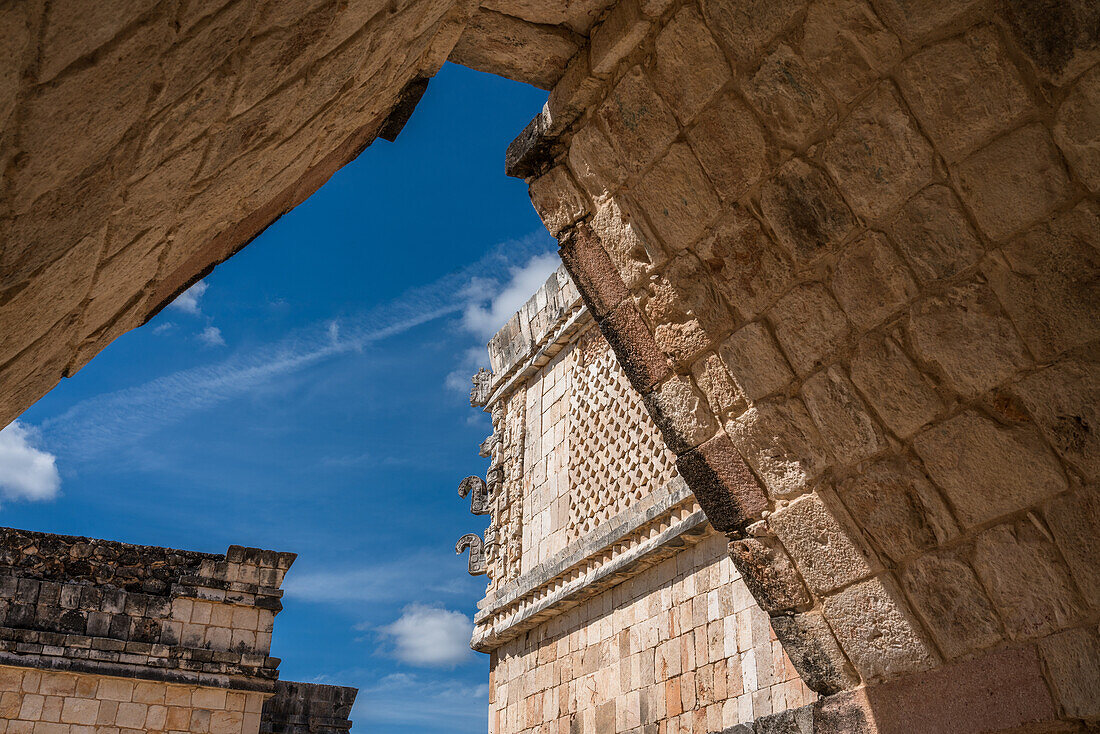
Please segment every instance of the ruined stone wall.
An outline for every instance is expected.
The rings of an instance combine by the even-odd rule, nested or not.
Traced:
[[[957,695],[999,701],[984,720],[929,731],[972,731],[1047,718],[1100,719],[1098,480],[1100,281],[1098,19],[1095,3],[984,2],[631,0],[614,5],[551,93],[548,105],[508,152],[509,171],[529,178],[531,196],[595,319],[676,455],[678,468],[716,528],[733,537],[732,555],[808,684],[823,693],[896,679],[933,680],[927,670],[964,671],[963,661],[1013,658],[1023,679],[982,692],[960,685]],[[1033,709],[1020,711],[1015,690],[1042,690]],[[874,713],[885,722],[896,695]]]

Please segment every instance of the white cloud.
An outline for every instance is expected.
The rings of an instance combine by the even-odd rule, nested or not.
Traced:
[[[206,327],[197,337],[204,343],[209,346],[224,346],[226,343],[219,328],[211,325]]]
[[[175,324],[172,322],[167,322],[157,326],[153,329],[153,333],[157,335],[161,335],[171,331],[175,328]]]
[[[466,595],[479,583],[465,573],[465,558],[448,552],[423,549],[407,551],[398,559],[361,566],[322,570],[295,567],[284,582],[284,590],[287,597],[314,603],[347,604],[358,608],[365,602],[404,601],[420,598],[434,599],[444,595]]]
[[[509,268],[510,280],[504,288],[490,298],[477,299],[467,307],[463,315],[463,324],[465,328],[483,340],[488,340],[510,319],[561,264],[559,257],[554,253],[544,253],[531,258],[524,266]],[[479,279],[472,282],[466,292],[471,295],[485,289],[487,285],[483,280]]]
[[[61,480],[56,467],[56,458],[51,454],[32,445],[38,437],[36,431],[17,421],[0,430],[0,492],[6,499],[38,501],[53,499],[59,491]]]
[[[360,683],[352,719],[357,727],[372,724],[407,726],[418,726],[417,730],[443,734],[483,734],[487,729],[488,685],[453,679],[433,680],[419,675],[406,673],[394,673],[370,683]]]
[[[199,302],[202,297],[208,289],[208,285],[204,280],[200,280],[177,297],[169,306],[170,307],[188,314],[197,315],[201,314],[201,308]]]
[[[393,654],[398,659],[410,665],[429,667],[453,666],[471,657],[472,652],[469,645],[473,628],[471,620],[463,613],[443,608],[418,604],[413,604],[404,608],[401,618],[379,630],[383,637],[391,641],[394,646]]]

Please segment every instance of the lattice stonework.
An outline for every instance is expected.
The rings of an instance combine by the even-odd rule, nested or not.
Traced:
[[[639,395],[633,390],[606,341],[597,329],[591,328],[579,338],[574,351],[572,369],[573,394],[570,400],[568,430],[569,442],[569,495],[568,542],[575,540],[676,476],[675,457],[665,446]]]

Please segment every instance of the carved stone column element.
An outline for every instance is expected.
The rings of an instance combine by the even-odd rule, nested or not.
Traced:
[[[475,515],[482,515],[489,514],[490,510],[489,505],[489,498],[490,494],[485,481],[476,475],[471,475],[462,480],[458,488],[458,493],[460,497],[464,498],[469,494],[471,498],[471,513]]]
[[[486,570],[483,541],[481,537],[475,533],[468,533],[460,538],[456,543],[455,550],[456,554],[460,554],[465,550],[469,548],[468,569],[469,574],[473,576],[486,575]]]

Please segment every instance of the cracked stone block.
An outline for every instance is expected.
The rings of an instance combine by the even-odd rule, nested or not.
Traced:
[[[849,513],[883,557],[896,564],[937,547],[958,534],[958,529],[946,505],[924,474],[903,457],[891,456],[877,461],[858,474],[843,481],[837,490]]]
[[[655,422],[661,430],[669,449],[679,455],[703,443],[715,435],[718,427],[705,398],[688,377],[675,375],[643,398]]]
[[[598,208],[590,223],[592,230],[599,238],[610,258],[618,270],[627,288],[634,288],[643,283],[645,279],[654,269],[663,265],[667,258],[661,248],[650,239],[641,237],[629,219],[625,218],[616,199],[609,199]]]
[[[1062,632],[1042,640],[1039,644],[1040,651],[1051,677],[1057,700],[1069,718],[1092,720],[1100,719],[1100,639],[1095,628],[1080,628]]]
[[[1096,204],[1084,202],[1073,209],[1037,226],[1000,251],[1003,257],[994,258],[983,268],[993,288],[1033,354],[1041,360],[1049,360],[1067,350],[1083,345],[1100,337],[1100,217]]]
[[[909,611],[901,595],[888,577],[876,577],[849,587],[824,601],[824,614],[839,642],[865,681],[883,680],[935,667],[937,662],[933,651],[923,638],[918,624]]]
[[[849,322],[830,293],[819,283],[809,283],[794,288],[775,305],[769,314],[769,318],[781,347],[798,374],[806,375],[828,360],[846,344],[850,331]]]
[[[898,38],[882,24],[868,4],[862,0],[827,0],[813,3],[808,7],[803,28],[802,53],[807,62],[830,93],[843,105],[850,102],[888,69],[902,55]]]
[[[1100,67],[1095,67],[1081,77],[1058,108],[1053,129],[1054,138],[1068,160],[1072,171],[1093,193],[1100,191]]]
[[[800,494],[824,470],[827,460],[821,439],[802,403],[796,399],[775,403],[758,403],[726,425],[726,431],[737,448],[764,483],[770,495],[778,498]]]
[[[1062,562],[1054,545],[1043,530],[1030,517],[989,528],[978,536],[974,544],[973,565],[989,592],[1010,635],[1015,639],[1039,638],[1070,626],[1084,616],[1087,608],[1076,592],[1068,570]]]
[[[775,538],[766,537],[750,537],[730,542],[728,548],[730,556],[749,590],[762,609],[772,615],[812,604],[812,598],[804,585],[787,553]]]
[[[773,178],[763,184],[760,196],[761,212],[774,231],[779,241],[800,266],[807,266],[818,258],[835,250],[856,226],[855,220],[837,189],[822,171],[801,159],[793,159],[782,166]]]
[[[569,61],[578,50],[577,35],[562,27],[531,23],[510,15],[482,8],[470,20],[450,55],[450,60],[477,70],[525,82],[542,89],[551,89],[562,76]]]
[[[605,124],[612,145],[618,154],[619,159],[629,172],[634,172],[653,160],[660,151],[676,136],[678,129],[674,116],[646,79],[640,67],[633,67],[617,84],[595,113]]]
[[[858,539],[844,527],[819,495],[811,494],[792,501],[788,506],[779,509],[768,518],[768,526],[782,542],[809,586],[815,593],[822,594],[867,577],[872,573],[872,561]]]
[[[880,334],[869,334],[858,343],[851,358],[850,373],[852,381],[888,428],[900,437],[907,438],[929,423],[944,410],[945,405],[929,379],[920,372],[894,339]]]
[[[876,325],[918,294],[917,285],[905,266],[894,252],[883,234],[878,232],[869,232],[846,249],[834,269],[831,285],[838,302],[856,326],[865,329]]]
[[[738,386],[749,400],[755,401],[784,387],[795,377],[765,325],[760,322],[752,322],[730,336],[719,348],[720,357]]]
[[[670,263],[661,275],[654,275],[636,297],[640,309],[644,311],[650,322],[655,324],[654,337],[658,345],[674,363],[682,367],[690,365],[699,353],[712,347],[713,341],[720,338],[729,328],[730,318],[715,283],[697,259],[690,255],[682,255]]]
[[[589,122],[574,134],[568,152],[568,163],[581,186],[595,199],[603,198],[626,179],[627,173],[608,139],[594,122]]]
[[[1040,429],[1060,456],[1090,482],[1100,481],[1100,410],[1100,364],[1079,360],[1068,360],[1043,369],[1025,378],[1011,387],[1012,394],[1024,404]]]
[[[719,201],[702,168],[689,147],[681,142],[673,145],[665,156],[641,179],[632,194],[646,213],[653,228],[666,245],[676,252],[687,248],[704,234],[711,219],[719,212]]]
[[[734,207],[696,247],[696,254],[712,273],[728,303],[745,319],[754,318],[769,307],[787,288],[792,278],[792,267],[780,249],[765,232],[758,221],[739,207]]]
[[[780,641],[790,660],[802,679],[812,690],[828,695],[854,687],[860,682],[858,677],[842,651],[821,612],[808,612],[803,614],[772,616],[771,621],[776,636]]]
[[[961,196],[973,213],[984,233],[994,240],[1001,240],[1040,220],[1072,196],[1073,188],[1061,161],[1061,156],[1045,128],[1036,123],[1024,127],[998,139],[955,167]]]
[[[1097,29],[1100,18],[1096,5],[1092,0],[1062,0],[1054,4],[1033,0],[1010,0],[1006,3],[1007,15],[1019,41],[1042,74],[1058,84],[1068,81],[1100,59],[1100,33]]]
[[[729,67],[722,52],[711,36],[698,11],[687,5],[673,16],[657,37],[655,44],[654,83],[658,90],[668,102],[681,122],[687,124],[699,112],[730,77]]]
[[[976,283],[966,283],[955,287],[940,296],[928,298],[912,308],[908,321],[908,331],[916,357],[938,369],[948,387],[967,397],[974,397],[998,385],[1031,363],[1012,324],[1003,314],[1000,304],[989,287]]]
[[[853,211],[859,216],[874,220],[896,208],[931,179],[934,169],[933,150],[902,106],[892,85],[882,82],[872,94],[860,103],[841,124],[825,147],[823,159]]]
[[[648,32],[650,23],[644,16],[637,0],[626,0],[616,4],[599,25],[592,31],[590,39],[590,62],[593,73],[599,76],[607,76],[635,48]]]
[[[745,95],[761,114],[769,131],[785,144],[795,148],[802,147],[818,135],[833,112],[834,104],[827,92],[821,87],[801,58],[785,44],[781,44],[766,57],[744,88]]]
[[[1096,542],[1100,534],[1100,497],[1095,487],[1088,487],[1071,494],[1064,495],[1053,500],[1044,512],[1055,541],[1067,563],[1078,586],[1088,603],[1094,608],[1100,608],[1100,548]]]
[[[759,56],[768,44],[796,20],[807,4],[806,0],[793,0],[789,2],[777,3],[766,0],[705,0],[702,4],[703,13],[709,27],[732,61],[739,66],[746,66]]]
[[[713,527],[720,532],[729,532],[737,530],[758,519],[767,507],[767,501],[759,482],[723,432],[694,449],[678,457],[677,466],[680,474],[688,484]]]
[[[950,24],[979,2],[979,0],[960,0],[946,4],[938,0],[885,0],[876,4],[887,23],[905,38],[913,40]]]
[[[959,552],[941,551],[927,554],[907,565],[901,576],[902,583],[917,612],[922,616],[939,647],[949,659],[998,644],[1005,639],[1000,620],[973,571]]]
[[[1034,426],[1025,424],[1013,426],[1001,425],[971,410],[935,426],[914,439],[913,446],[932,479],[944,492],[963,526],[973,526],[1032,505],[1065,489],[1068,484],[1058,463]]]
[[[983,248],[961,208],[961,204],[949,187],[934,183],[908,201],[886,229],[920,282],[926,284],[952,276],[977,262],[982,256]]]
[[[548,172],[531,182],[529,189],[532,204],[552,237],[557,237],[562,230],[578,222],[588,212],[588,200],[578,189],[564,166],[558,165]]]
[[[837,463],[843,465],[851,464],[866,459],[886,446],[885,439],[876,421],[869,413],[842,369],[834,365],[815,374],[804,382],[801,393],[804,402],[821,435]]]
[[[748,106],[731,92],[721,95],[702,111],[686,136],[690,145],[720,196],[728,200],[738,199],[763,176],[774,153],[765,138],[763,129]]]
[[[707,398],[717,417],[721,420],[726,420],[741,414],[748,406],[744,393],[732,379],[718,355],[710,353],[695,362],[692,368],[692,374],[696,382]]]
[[[951,161],[958,160],[994,136],[1011,128],[1032,106],[1032,101],[1019,73],[1005,52],[995,30],[983,25],[965,35],[937,43],[914,55],[903,64],[900,76],[905,96],[915,114],[929,132],[938,149]]]

